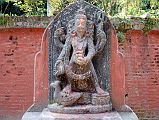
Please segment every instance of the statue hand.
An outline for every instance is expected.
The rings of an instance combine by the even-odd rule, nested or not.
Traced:
[[[63,61],[61,60],[57,60],[55,64],[54,71],[54,75],[57,76],[64,74],[65,71]]]
[[[89,60],[85,57],[78,57],[76,60],[76,62],[77,64],[82,66],[83,65],[87,65]]]
[[[77,51],[76,52],[75,56],[76,54],[76,60],[75,61],[77,64],[83,66],[81,65],[86,65],[88,62],[88,60],[87,60],[85,56],[84,58],[84,54],[82,49],[80,49]]]

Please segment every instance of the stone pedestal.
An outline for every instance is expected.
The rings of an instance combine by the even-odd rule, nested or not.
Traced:
[[[110,103],[110,98],[109,94],[102,94],[104,95],[97,94],[93,94],[92,97],[92,104],[95,105],[109,105]]]
[[[38,120],[122,120],[122,119],[119,113],[117,112],[109,112],[97,114],[65,114],[53,113],[46,109],[45,109],[40,116],[40,119]]]
[[[67,114],[53,113],[48,110],[49,109],[44,109],[43,111],[37,120],[138,120],[138,118],[135,114],[134,112],[121,112],[113,111],[104,113],[92,114]],[[26,119],[29,120],[33,120],[31,119]],[[23,120],[25,120],[24,118]]]
[[[134,112],[121,112],[113,111],[104,113],[92,114],[63,114],[50,112],[48,109],[45,109],[41,112],[27,112],[23,115],[22,120],[138,120],[138,118],[135,114]]]
[[[95,105],[97,106],[93,105],[89,104],[90,105],[81,105],[68,107],[64,107],[61,105],[59,105],[55,103],[55,104],[50,105],[48,106],[48,110],[54,113],[58,113],[69,114],[88,114],[86,113],[90,114],[97,113],[101,113],[108,112],[112,110],[112,106],[111,104],[105,105]]]

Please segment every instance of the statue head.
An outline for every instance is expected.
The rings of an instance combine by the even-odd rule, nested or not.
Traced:
[[[86,30],[87,18],[85,14],[85,10],[81,8],[77,11],[77,13],[75,17],[75,31],[78,32],[85,32]]]

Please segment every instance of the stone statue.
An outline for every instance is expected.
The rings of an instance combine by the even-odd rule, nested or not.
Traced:
[[[47,62],[47,55],[46,48],[47,44],[45,40],[42,41],[41,47],[40,51],[36,55],[35,70],[35,84],[35,90],[34,103],[31,108],[26,113],[23,118],[23,120],[33,119],[48,120],[119,120],[129,119],[138,120],[136,116],[132,111],[130,107],[125,104],[125,84],[124,80],[125,76],[124,67],[123,56],[118,52],[117,47],[117,40],[116,36],[115,31],[109,19],[103,12],[103,11],[83,0],[77,0],[74,3],[69,5],[56,16],[54,18],[49,25],[46,30],[43,36],[47,35],[48,39],[48,80],[49,84],[48,95],[48,100],[46,95],[47,85],[44,85],[44,81],[46,80],[47,71],[47,65],[43,65],[40,63]],[[44,108],[40,115],[33,112],[34,117],[30,116],[32,115],[31,111],[41,111],[40,108]],[[42,96],[47,98],[40,98]],[[41,93],[39,95],[39,89]],[[46,101],[48,102],[46,106]]]
[[[56,78],[56,81],[49,86],[51,86],[55,88],[54,95],[54,102],[64,106],[64,107],[80,105],[86,105],[90,104],[97,105],[106,105],[110,103],[110,100],[109,93],[100,88],[97,75],[94,68],[92,61],[92,59],[98,52],[102,51],[106,43],[106,36],[103,30],[102,29],[102,22],[100,21],[97,37],[97,42],[95,46],[93,39],[93,33],[94,27],[92,22],[87,19],[86,13],[84,9],[80,8],[77,12],[73,21],[70,21],[70,23],[68,26],[67,34],[65,36],[65,31],[63,27],[58,28],[55,32],[54,37],[55,44],[61,48],[62,48],[62,50],[55,64],[54,69],[54,74]]]

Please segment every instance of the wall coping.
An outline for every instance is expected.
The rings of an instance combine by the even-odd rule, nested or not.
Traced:
[[[0,28],[46,28],[47,26],[53,18],[54,17],[49,17],[45,16],[41,17],[42,16],[28,16],[30,17],[24,16],[17,16],[11,17],[9,16],[5,17],[1,16],[0,19]]]
[[[0,28],[46,28],[47,26],[51,21],[54,17],[40,16],[28,16],[30,17],[24,16],[16,16],[12,17],[8,16],[6,17],[0,16]],[[121,31],[123,32],[131,29],[136,30],[150,31],[151,30],[159,30],[159,19],[151,18],[136,18],[138,17],[130,18],[122,18],[112,17],[114,18],[110,18],[110,19],[116,30]]]

